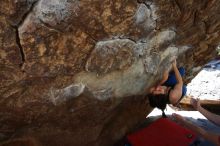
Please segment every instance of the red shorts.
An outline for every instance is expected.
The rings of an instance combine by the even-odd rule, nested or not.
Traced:
[[[220,135],[218,139],[219,143],[220,145]]]

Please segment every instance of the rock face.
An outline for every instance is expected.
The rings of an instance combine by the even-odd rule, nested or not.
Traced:
[[[23,0],[0,0],[0,116],[0,141],[10,140],[3,145],[10,145],[10,142],[26,145],[58,146],[63,145],[67,146],[102,145],[109,146],[114,144],[141,122],[151,110],[146,95],[148,89],[159,80],[163,71],[170,66],[170,62],[176,57],[180,65],[185,67],[187,71],[186,81],[191,80],[204,64],[217,55],[216,48],[220,41],[220,0],[150,0],[144,1],[138,0]]]

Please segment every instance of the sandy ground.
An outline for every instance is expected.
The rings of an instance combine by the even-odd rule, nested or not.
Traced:
[[[197,97],[201,99],[216,100],[220,100],[220,66],[215,69],[211,68],[204,68],[187,86],[187,95],[191,95],[195,97]]]

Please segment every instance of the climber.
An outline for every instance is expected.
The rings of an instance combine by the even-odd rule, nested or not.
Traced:
[[[166,71],[164,72],[163,77],[159,84],[157,86],[150,88],[150,90],[148,96],[150,103],[151,106],[153,107],[157,107],[161,109],[163,113],[163,118],[165,115],[163,110],[166,108],[166,104],[173,104],[171,105],[176,106],[178,105],[180,101],[186,93],[187,90],[185,85],[183,85],[182,76],[184,76],[185,72],[185,71],[183,67],[181,67],[178,69],[176,64],[176,60],[175,59],[172,63],[172,69],[174,70],[169,73]]]

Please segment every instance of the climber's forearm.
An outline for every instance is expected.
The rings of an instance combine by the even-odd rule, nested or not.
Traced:
[[[159,85],[161,85],[167,81],[168,77],[169,74],[167,70],[165,71],[164,72],[162,79],[159,83]]]
[[[175,66],[173,66],[173,68],[178,85],[179,84],[183,84],[182,78],[177,67]]]
[[[197,110],[207,118],[207,119],[220,126],[220,115],[215,115],[217,114],[212,113],[200,106],[199,106]]]

